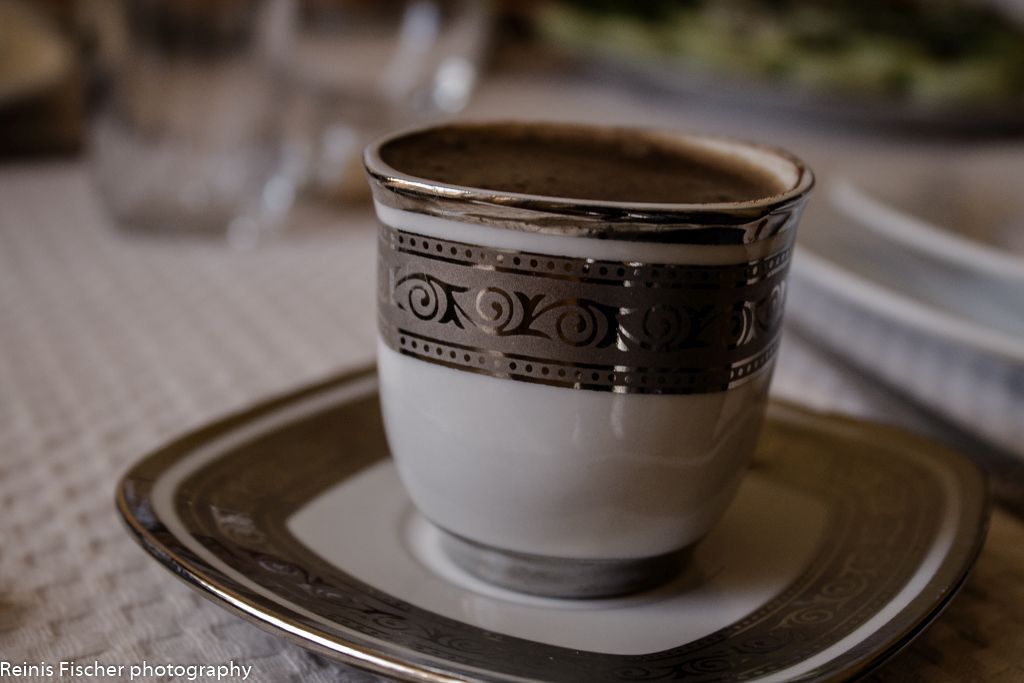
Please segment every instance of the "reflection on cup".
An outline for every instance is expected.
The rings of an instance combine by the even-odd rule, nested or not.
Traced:
[[[803,163],[780,150],[716,138],[625,129],[508,123],[447,125],[392,135],[367,149],[366,161],[379,219],[379,362],[382,404],[388,439],[404,484],[420,512],[447,533],[451,559],[478,576],[513,589],[564,597],[612,595],[647,587],[674,574],[685,550],[710,530],[735,493],[758,436],[781,325],[786,276],[799,216],[814,180]]]

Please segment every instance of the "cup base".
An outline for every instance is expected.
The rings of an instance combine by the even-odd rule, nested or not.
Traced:
[[[622,559],[577,559],[543,556],[500,549],[461,537],[439,527],[442,532],[442,549],[458,567],[479,579],[506,589],[542,597],[580,599],[615,597],[652,588],[666,582],[679,574],[689,553],[687,549],[653,557]]]

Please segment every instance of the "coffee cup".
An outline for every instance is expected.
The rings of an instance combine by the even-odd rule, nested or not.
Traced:
[[[442,530],[448,557],[473,575],[509,589],[564,598],[609,596],[648,588],[678,572],[688,549],[713,527],[732,499],[757,442],[780,333],[786,278],[799,217],[813,184],[813,174],[800,160],[779,149],[733,140],[674,132],[537,123],[495,122],[439,125],[391,134],[367,148],[365,161],[379,222],[378,276],[380,393],[387,438],[401,479],[419,513]]]

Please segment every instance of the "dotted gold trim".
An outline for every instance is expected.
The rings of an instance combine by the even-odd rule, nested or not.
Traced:
[[[569,388],[630,393],[705,393],[725,390],[750,380],[769,366],[777,348],[791,247],[752,262],[720,266],[702,266],[606,261],[509,251],[432,238],[383,226],[380,231],[378,280],[379,328],[382,339],[393,351],[425,361],[493,377]]]

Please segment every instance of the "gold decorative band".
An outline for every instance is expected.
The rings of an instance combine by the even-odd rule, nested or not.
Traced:
[[[464,371],[560,387],[628,393],[694,394],[722,391],[747,381],[769,366],[777,348],[791,250],[787,248],[761,260],[722,267],[606,261],[518,252],[437,239],[382,226],[380,231],[378,277],[379,328],[384,343],[401,354]]]

